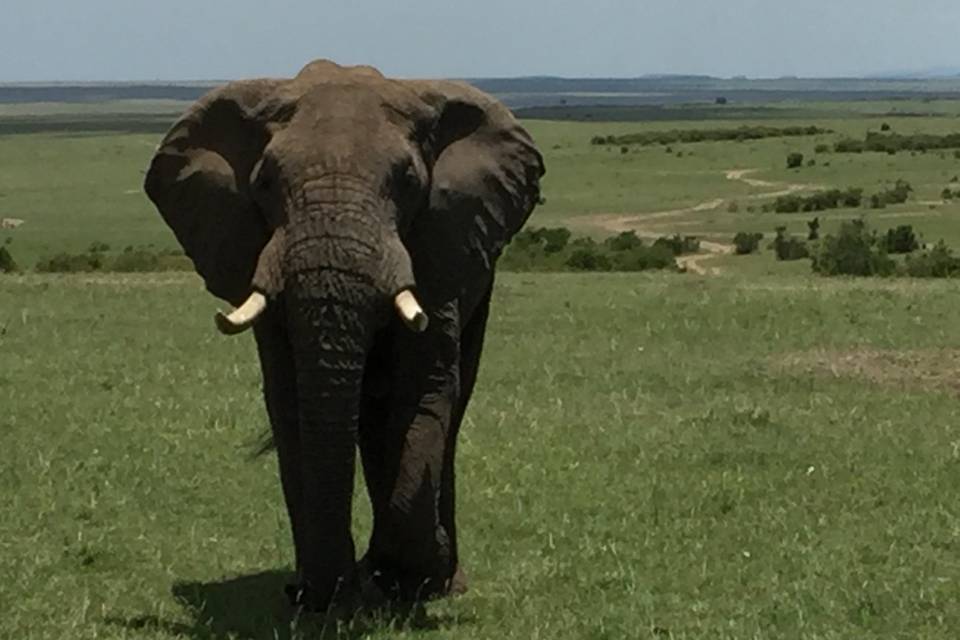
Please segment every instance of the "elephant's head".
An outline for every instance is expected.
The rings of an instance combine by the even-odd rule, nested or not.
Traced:
[[[344,68],[325,60],[309,64],[294,78],[233,82],[206,95],[176,122],[159,147],[146,177],[146,190],[212,292],[239,307],[232,313],[217,315],[217,324],[226,334],[242,331],[273,305],[281,316],[294,356],[305,465],[323,469],[328,487],[305,488],[304,500],[333,505],[323,518],[349,521],[349,504],[323,493],[349,491],[346,475],[352,476],[358,400],[365,356],[375,332],[399,316],[412,331],[424,331],[432,306],[457,297],[471,281],[489,274],[502,248],[525,221],[537,200],[543,161],[529,137],[502,105],[483,93],[461,83],[389,80],[367,67]],[[317,533],[333,548],[347,542]]]

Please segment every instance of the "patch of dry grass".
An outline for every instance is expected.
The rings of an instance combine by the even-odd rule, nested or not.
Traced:
[[[830,375],[836,378],[860,378],[872,383],[889,387],[960,392],[960,349],[955,348],[912,350],[885,350],[869,348],[859,348],[846,350],[831,350],[819,349],[790,355],[785,358],[778,358],[774,366],[780,370],[799,370],[812,374]]]

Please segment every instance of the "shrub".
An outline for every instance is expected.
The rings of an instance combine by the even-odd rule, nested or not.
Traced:
[[[676,234],[671,237],[660,237],[654,243],[653,247],[665,247],[675,256],[698,252],[700,247],[699,241],[696,237],[688,236],[682,236]]]
[[[747,255],[756,252],[763,237],[763,233],[738,232],[733,239],[733,243],[735,247],[735,251],[737,255]]]
[[[608,238],[604,241],[604,245],[611,251],[629,251],[644,246],[642,240],[632,231],[627,231]]]
[[[864,153],[866,146],[864,142],[848,138],[847,139],[843,139],[835,143],[834,150],[837,153]]]
[[[881,127],[880,126],[881,131],[890,131],[891,129],[890,125],[888,123],[884,122],[883,124],[882,122]]]
[[[776,236],[773,244],[775,253],[778,260],[785,261],[795,260],[809,257],[809,250],[804,242],[792,236],[786,235],[786,227],[781,226],[776,228]]]
[[[556,228],[541,228],[536,231],[537,236],[543,244],[544,251],[547,253],[556,253],[562,251],[567,245],[572,235],[569,229],[560,227]]]
[[[655,245],[650,247],[642,247],[627,251],[614,252],[611,257],[613,271],[639,271],[651,269],[664,269],[677,267],[674,255],[668,247]]]
[[[913,230],[911,225],[901,225],[893,229],[889,229],[883,239],[883,248],[887,253],[896,254],[907,254],[919,249],[919,243]]]
[[[587,247],[581,246],[573,251],[565,263],[566,266],[574,270],[585,271],[610,271],[612,267],[612,263],[607,255],[601,251],[600,247]]]
[[[870,201],[871,208],[878,209],[883,208],[889,204],[900,204],[906,202],[910,194],[913,190],[911,185],[905,180],[898,179],[895,183],[893,187],[889,187],[880,192],[871,196]]]
[[[855,208],[861,206],[864,190],[852,187],[845,190],[835,189],[819,191],[808,196],[803,196],[792,194],[778,197],[773,204],[773,209],[778,213],[789,213],[817,211],[840,208]]]
[[[941,198],[944,200],[948,200],[953,199],[954,193],[949,187],[945,187],[941,193]]]
[[[821,143],[816,145],[815,149],[815,153],[821,154],[830,152],[830,145]]]
[[[70,254],[62,252],[49,258],[39,261],[36,266],[36,271],[46,273],[63,273],[90,272],[102,269],[103,265],[103,256],[97,253],[77,254]]]
[[[556,253],[562,251],[567,245],[571,237],[571,233],[568,229],[561,227],[555,228],[531,228],[522,230],[514,236],[511,245],[523,248],[538,246],[542,248],[545,253]]]
[[[815,217],[815,218],[807,223],[808,227],[808,235],[807,237],[808,241],[815,241],[819,239],[819,232],[820,226],[819,217]]]
[[[15,273],[19,271],[19,268],[12,255],[6,246],[0,246],[0,273]]]
[[[819,249],[814,256],[812,266],[814,271],[822,275],[886,276],[893,273],[895,265],[893,261],[879,245],[876,234],[870,232],[862,219],[843,223],[837,236],[828,235],[820,242]]]
[[[803,153],[793,152],[787,156],[787,168],[798,168],[802,166],[804,158]]]
[[[648,246],[632,231],[624,232],[606,239],[601,244],[588,237],[572,238],[568,230],[561,229],[528,229],[517,234],[506,250],[500,262],[501,268],[508,271],[633,271],[649,269],[675,268],[676,264],[671,250],[664,246]]]
[[[942,240],[930,250],[914,256],[907,256],[903,269],[905,274],[912,277],[929,278],[955,277],[960,276],[960,259],[953,256],[951,251]]]
[[[737,213],[739,210],[739,206],[737,202],[736,201],[732,201],[728,204],[727,209],[727,211],[731,213]]]
[[[110,272],[146,272],[169,271],[189,271],[193,269],[192,263],[182,252],[165,250],[158,251],[148,247],[127,247],[121,254],[109,254],[102,243],[94,243],[86,253],[72,254],[63,252],[39,261],[35,267],[36,271],[45,273]]]
[[[135,250],[122,253],[115,258],[110,265],[110,270],[120,272],[155,272],[160,270],[160,260],[158,254],[143,250]]]

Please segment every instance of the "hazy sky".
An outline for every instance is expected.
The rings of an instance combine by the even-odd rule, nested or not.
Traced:
[[[651,73],[688,73],[751,77],[856,75],[960,65],[960,0],[583,0],[576,2],[533,0],[11,0],[4,3],[0,25],[0,81],[225,79],[264,75],[290,75],[311,58],[326,57],[345,63],[371,63],[392,76],[467,77],[535,75],[592,76],[636,76]]]

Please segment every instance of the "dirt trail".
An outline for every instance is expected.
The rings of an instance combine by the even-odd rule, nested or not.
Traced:
[[[668,233],[662,229],[655,229],[645,226],[649,222],[681,217],[688,214],[719,209],[727,200],[718,197],[690,207],[638,214],[595,214],[573,218],[571,222],[577,226],[599,227],[609,232],[616,233],[631,231],[644,238],[658,238]],[[747,177],[760,169],[731,169],[724,173],[727,180],[743,182],[749,186],[759,188],[773,188],[778,190],[745,196],[749,200],[753,200],[784,196],[807,190],[816,189],[818,185],[811,184],[774,182]],[[710,241],[700,240],[700,253],[677,257],[677,263],[689,271],[702,275],[716,275],[720,273],[720,269],[716,267],[704,267],[702,263],[718,256],[733,254],[734,245]],[[690,221],[677,221],[679,225],[691,224]],[[697,234],[688,232],[691,236]]]

